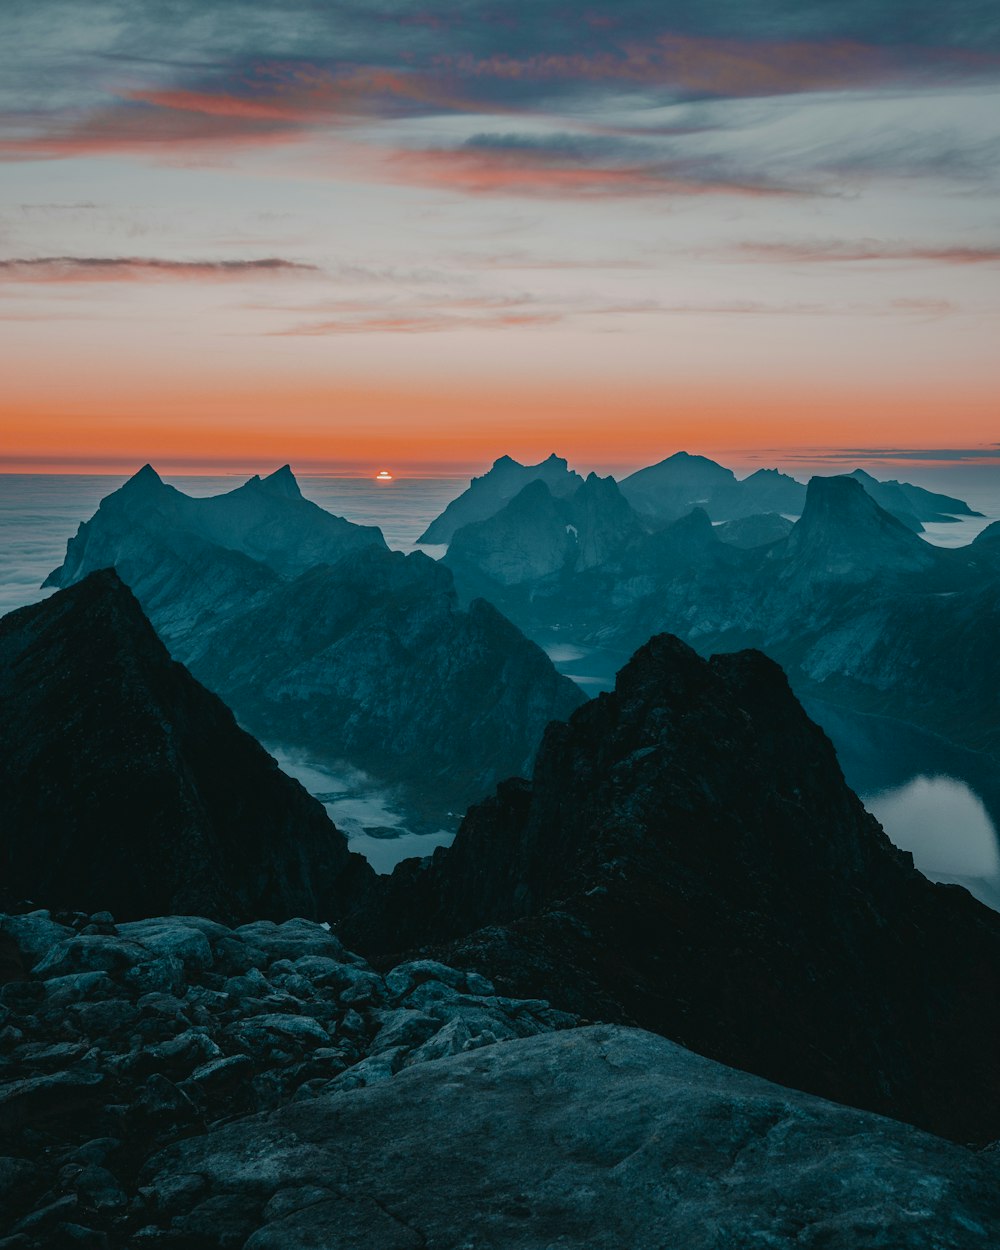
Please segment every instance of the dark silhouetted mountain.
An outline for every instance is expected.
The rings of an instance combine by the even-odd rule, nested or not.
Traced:
[[[141,541],[167,534],[174,543],[182,536],[247,556],[283,576],[294,576],[319,563],[333,563],[348,552],[373,545],[387,548],[379,528],[353,524],[304,499],[288,465],[262,479],[256,475],[232,492],[212,497],[191,497],[164,483],[148,464],[119,489],[103,500],[93,519],[81,525],[77,535],[68,544],[65,563],[48,578],[47,585],[68,586],[94,568],[120,566],[129,549],[121,544],[134,529],[151,530]]]
[[[572,572],[579,572],[600,566],[617,555],[625,545],[645,532],[642,524],[621,493],[613,478],[601,478],[592,473],[569,497],[556,498],[544,481],[537,479],[523,488],[512,500],[492,516],[456,529],[444,563],[461,574],[467,583],[476,577],[500,586],[514,586]]]
[[[717,535],[720,540],[730,545],[745,549],[750,549],[765,546],[788,537],[794,524],[786,518],[775,512],[754,514],[721,523],[716,528]]]
[[[621,494],[643,519],[647,528],[676,520],[700,506],[714,522],[721,522],[772,512],[797,518],[805,506],[806,486],[778,469],[760,469],[741,480],[729,469],[704,456],[678,452],[655,465],[637,471],[620,482]],[[568,470],[566,462],[553,455],[540,465],[526,467],[504,455],[487,474],[479,478],[430,525],[419,541],[430,543],[450,543],[458,528],[495,516],[529,481],[544,480],[556,498],[571,497],[581,479]],[[960,516],[979,516],[965,502],[896,481],[883,483],[858,468],[853,474],[879,504],[913,532],[922,532],[922,521],[948,521]]]
[[[919,524],[908,526],[919,531],[922,527],[919,522],[951,522],[962,516],[971,517],[983,516],[962,500],[927,490],[918,486],[893,480],[880,481],[858,467],[849,475],[860,481],[866,490],[881,507],[895,515],[906,523],[906,512]]]
[[[499,778],[528,768],[548,720],[567,716],[583,698],[575,684],[558,675],[546,655],[486,603],[460,610],[450,573],[421,553],[406,556],[388,551],[378,530],[354,526],[303,500],[288,469],[215,499],[190,499],[144,470],[108,499],[70,544],[66,563],[49,580],[68,584],[89,572],[91,559],[113,560],[173,655],[227,702],[250,731],[271,742],[306,748],[317,760],[347,761],[374,773],[380,782],[420,786],[422,799],[440,816],[486,794]]]
[[[737,480],[732,471],[705,457],[681,451],[654,465],[640,470],[621,481],[622,494],[638,512],[663,520],[677,519],[698,505],[710,512],[711,501],[718,495],[732,492]]]
[[[36,605],[10,613],[0,621],[0,853],[2,890],[9,900],[29,898],[46,907],[110,911],[121,919],[180,912],[233,920],[337,915],[350,899],[362,894],[372,872],[329,820],[321,804],[284,773],[257,742],[237,726],[229,709],[169,656],[129,590],[112,570],[104,570]]]
[[[932,885],[892,845],[843,780],[832,744],[802,711],[778,666],[756,651],[703,659],[674,637],[657,636],[619,673],[616,686],[547,731],[531,781],[510,781],[468,814],[453,846],[380,880],[375,903],[346,923],[346,937],[371,956],[426,947],[488,975],[506,992],[541,997],[588,1017],[643,1025],[715,1059],[807,1091],[904,1119],[958,1140],[990,1140],[1000,1132],[1000,918],[959,887]]]
[[[776,469],[760,469],[738,483],[735,491],[731,492],[728,500],[724,498],[718,502],[728,505],[729,517],[716,519],[732,519],[764,513],[788,514],[797,516],[801,513],[805,503],[806,487],[800,482]]]
[[[525,466],[506,455],[498,458],[486,474],[472,479],[469,488],[449,504],[443,513],[432,522],[417,541],[428,544],[445,544],[450,542],[455,531],[461,526],[484,519],[496,513],[531,481],[543,481],[554,496],[565,496],[576,490],[582,480],[578,474],[568,469],[567,461],[553,454],[537,465]]]

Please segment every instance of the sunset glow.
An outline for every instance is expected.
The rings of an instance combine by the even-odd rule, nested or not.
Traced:
[[[850,16],[844,6],[821,5],[791,22],[750,10],[720,23],[685,6],[514,6],[504,19],[475,7],[439,13],[395,0],[360,9],[329,3],[274,7],[252,0],[162,5],[16,1],[0,13],[0,163],[0,319],[5,347],[0,471],[126,469],[151,458],[196,470],[284,462],[375,473],[384,459],[405,467],[479,468],[503,451],[527,460],[557,450],[582,466],[638,466],[678,448],[753,456],[771,448],[941,448],[992,457],[998,440],[1000,50],[955,5],[907,23],[889,2]]]

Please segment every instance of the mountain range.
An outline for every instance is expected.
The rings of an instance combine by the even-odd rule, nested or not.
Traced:
[[[709,458],[680,451],[655,464],[634,472],[619,482],[622,495],[650,528],[679,519],[698,506],[715,522],[733,521],[762,514],[801,515],[806,499],[806,485],[776,469],[760,469],[740,480],[732,470]],[[580,475],[569,469],[567,461],[553,454],[536,466],[524,466],[506,455],[498,459],[487,473],[477,478],[431,524],[418,541],[430,544],[450,543],[459,527],[493,516],[530,482],[543,481],[555,498],[570,498],[582,482]],[[858,467],[847,475],[855,478],[882,508],[914,532],[923,532],[924,522],[945,523],[980,515],[961,500],[906,483],[880,481]]]
[[[798,693],[853,709],[907,720],[976,750],[1000,751],[1000,735],[992,642],[1000,605],[1000,583],[992,527],[966,548],[943,548],[930,545],[877,503],[856,476],[811,479],[800,516],[793,526],[773,514],[714,525],[703,507],[650,532],[613,481],[592,476],[567,499],[546,498],[544,484],[534,482],[495,516],[457,530],[444,561],[452,570],[461,594],[486,597],[544,647],[556,644],[600,649],[606,678],[653,633],[675,632],[704,654],[757,646],[780,662]],[[580,558],[582,547],[603,553],[599,562]]]
[[[388,550],[379,529],[351,524],[304,499],[288,466],[221,496],[196,500],[165,484],[148,465],[107,498],[68,544],[65,562],[47,578],[47,585],[69,587],[97,569],[113,566],[135,594],[170,652],[231,706],[242,723],[269,742],[306,748],[315,760],[346,761],[371,773],[384,784],[408,786],[415,804],[433,821],[485,794],[500,778],[528,769],[546,723],[571,712],[584,697],[573,683],[557,674],[547,656],[485,601],[459,608],[450,572],[420,552],[408,556]]]

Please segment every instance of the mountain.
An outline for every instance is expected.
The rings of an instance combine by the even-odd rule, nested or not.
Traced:
[[[666,520],[678,518],[697,506],[710,510],[711,501],[717,496],[733,492],[736,485],[735,473],[705,457],[681,451],[654,465],[640,470],[625,478],[621,483],[622,494],[638,512]]]
[[[467,579],[481,578],[500,586],[513,586],[571,572],[578,572],[601,566],[629,542],[644,533],[644,527],[623,496],[613,477],[601,478],[592,472],[570,495],[556,498],[542,479],[532,481],[494,515],[456,529],[443,563]]]
[[[66,586],[87,575],[94,560],[112,561],[173,655],[227,702],[249,730],[267,741],[304,748],[318,761],[347,762],[374,774],[381,784],[407,783],[431,820],[483,796],[503,776],[527,770],[548,720],[567,716],[584,698],[572,681],[557,674],[547,656],[486,603],[459,608],[451,573],[424,555],[389,552],[378,529],[353,525],[302,499],[289,469],[220,497],[192,500],[144,469],[106,500],[69,544],[66,560],[48,582]]]
[[[531,781],[513,780],[469,812],[453,846],[380,880],[373,903],[343,926],[350,941],[370,957],[414,949],[481,971],[508,993],[542,997],[585,1017],[638,1024],[717,1060],[815,1094],[890,1115],[960,1141],[990,1141],[1000,1130],[1000,1079],[994,1059],[1000,1036],[1000,918],[960,888],[932,885],[892,845],[843,780],[832,744],[802,711],[778,666],[754,651],[702,660],[678,639],[663,635],[650,640],[619,673],[613,694],[599,696],[545,735]]]
[[[379,528],[353,524],[304,499],[288,465],[263,479],[256,475],[233,491],[214,497],[191,497],[164,483],[148,463],[116,492],[104,499],[94,517],[83,524],[68,545],[64,564],[51,574],[46,584],[61,587],[74,583],[84,571],[121,563],[123,531],[141,528],[159,536],[166,532],[175,540],[181,535],[248,556],[283,576],[294,576],[319,563],[333,563],[349,552],[373,545],[387,549]]]
[[[345,759],[381,778],[406,784],[437,808],[456,810],[489,791],[503,776],[527,772],[547,723],[568,716],[585,698],[573,681],[559,675],[544,652],[488,603],[480,599],[460,611],[450,571],[419,552],[408,556],[367,548],[331,566],[319,566],[280,587],[191,646],[190,663],[195,676],[224,695],[250,729],[266,740],[305,746],[315,758]]]
[[[721,523],[716,527],[717,537],[725,543],[745,549],[749,549],[765,546],[788,537],[793,527],[793,523],[775,511],[761,514],[754,514]]]
[[[543,481],[554,496],[564,496],[575,490],[582,480],[578,474],[569,470],[567,461],[554,453],[537,465],[526,466],[505,455],[497,459],[487,473],[473,479],[465,492],[449,503],[445,511],[430,524],[417,541],[428,544],[447,544],[458,527],[490,517],[531,482]]]
[[[919,525],[910,528],[921,528],[920,522],[951,522],[962,516],[971,517],[983,516],[962,500],[930,491],[918,486],[893,480],[884,482],[876,479],[859,467],[849,475],[860,481],[866,490],[881,506],[901,519],[908,512]]]
[[[738,483],[736,491],[732,494],[729,509],[731,519],[762,513],[789,514],[795,516],[801,514],[805,501],[806,487],[795,479],[775,469],[759,469]]]
[[[726,543],[728,523],[713,526],[703,509],[625,543],[600,566],[507,586],[491,581],[467,561],[450,560],[461,596],[484,595],[541,645],[569,646],[594,656],[582,670],[604,682],[652,633],[673,632],[705,654],[755,646],[782,664],[797,693],[853,709],[907,720],[976,750],[1000,751],[1000,715],[993,692],[1000,681],[1000,659],[994,658],[991,632],[1000,616],[1000,571],[989,533],[968,548],[935,548],[882,509],[855,478],[844,476],[811,479],[801,517],[782,539],[760,545]]]
[[[881,507],[856,478],[844,477],[815,477],[809,482],[806,504],[801,517],[789,533],[786,544],[770,553],[781,564],[784,581],[796,581],[800,586],[807,582],[836,579],[841,583],[863,581],[929,571],[943,563],[940,551],[919,538],[901,521]]]
[[[322,808],[236,723],[226,706],[169,656],[129,590],[112,570],[103,570],[40,603],[0,618],[0,816],[3,894],[11,901],[26,897],[50,907],[110,911],[121,919],[175,912],[200,914],[228,920],[335,915],[372,875],[365,861],[353,854]]]

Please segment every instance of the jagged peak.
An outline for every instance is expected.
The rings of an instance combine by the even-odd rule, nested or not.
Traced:
[[[262,479],[257,479],[262,487],[266,488],[270,493],[279,494],[285,497],[302,499],[301,491],[290,465],[286,464]]]
[[[121,490],[126,490],[131,493],[140,490],[148,490],[161,488],[165,485],[162,479],[150,463],[146,463],[122,485]]]
[[[774,480],[778,479],[792,481],[798,481],[790,475],[775,467],[767,468],[762,467],[748,476],[744,481],[749,482],[763,478],[770,480]]]

